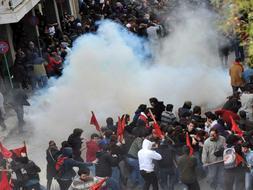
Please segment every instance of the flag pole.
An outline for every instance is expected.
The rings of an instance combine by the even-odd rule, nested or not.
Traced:
[[[150,115],[151,114],[152,119],[156,124],[157,122],[154,115],[151,110],[150,108],[149,110]]]
[[[23,142],[24,146],[26,149],[26,156],[28,159],[28,153],[26,143],[25,139]]]

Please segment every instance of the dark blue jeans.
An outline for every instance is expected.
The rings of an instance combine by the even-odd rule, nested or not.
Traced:
[[[130,166],[131,170],[130,179],[133,184],[142,184],[143,182],[143,180],[141,176],[139,168],[139,164],[138,159],[130,158],[126,158],[127,164]]]

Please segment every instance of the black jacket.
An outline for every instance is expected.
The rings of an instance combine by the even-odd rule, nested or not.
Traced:
[[[165,145],[161,145],[157,150],[156,148],[156,152],[160,154],[162,157],[162,159],[158,161],[158,166],[161,168],[168,168],[172,170],[176,169],[175,168],[175,162],[176,152],[174,148],[170,146]]]
[[[96,165],[96,176],[101,177],[111,177],[112,173],[112,167],[117,166],[119,159],[117,157],[113,157],[109,152],[99,152],[97,155],[98,163]]]

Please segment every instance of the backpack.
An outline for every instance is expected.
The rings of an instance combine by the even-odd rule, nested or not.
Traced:
[[[227,169],[231,169],[237,167],[236,157],[236,153],[234,148],[233,147],[231,148],[226,148],[223,153],[224,164],[224,168]]]
[[[55,164],[56,174],[59,178],[60,177],[62,173],[64,161],[69,157],[59,156],[57,159],[56,163]]]

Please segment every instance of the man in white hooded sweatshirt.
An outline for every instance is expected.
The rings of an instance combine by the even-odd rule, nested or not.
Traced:
[[[153,189],[154,190],[158,190],[158,180],[156,175],[154,171],[154,165],[153,160],[161,160],[162,158],[162,156],[160,154],[153,150],[151,150],[152,146],[154,143],[148,140],[149,139],[144,139],[142,146],[142,148],[138,153],[138,158],[139,162],[140,172],[145,182],[144,187],[143,185],[143,190],[149,190],[150,185],[152,185]]]

